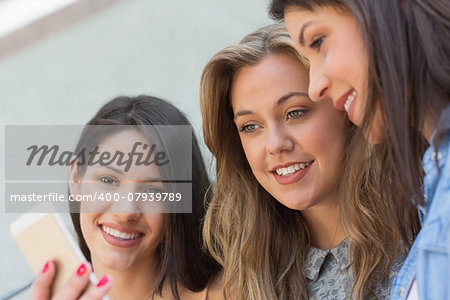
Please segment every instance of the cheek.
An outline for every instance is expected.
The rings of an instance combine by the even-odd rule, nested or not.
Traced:
[[[85,214],[80,214],[80,223],[82,230],[85,229],[87,229],[91,227],[94,220],[93,214],[89,213],[83,213]]]
[[[344,116],[335,117],[331,117],[324,119],[321,123],[316,126],[317,130],[314,135],[313,140],[315,142],[315,146],[318,152],[322,153],[324,159],[334,166],[341,165],[342,160],[345,154],[345,145],[347,137],[348,131],[348,127],[347,122],[345,114]],[[332,166],[329,166],[331,170]]]
[[[354,57],[350,55],[348,49],[341,47],[337,47],[330,50],[325,58],[325,62],[327,71],[327,75],[331,77],[331,79],[336,79],[340,81],[351,81],[352,74],[358,69],[357,65],[354,60],[346,57]]]
[[[165,214],[160,213],[156,213],[152,214],[152,213],[145,214],[145,216],[147,225],[155,236],[159,236],[162,235],[164,227],[166,217]]]
[[[364,83],[366,82],[368,65],[367,60],[367,56],[362,46],[349,47],[343,44],[343,40],[336,47],[330,48],[325,59],[324,63],[326,67],[328,75],[334,79],[347,82],[349,84],[358,89],[365,88]]]
[[[95,230],[97,230],[96,223],[97,215],[99,214],[89,213],[84,213],[80,214],[80,223],[82,234],[88,245],[89,245],[92,240],[94,233]]]
[[[258,166],[261,161],[263,161],[261,155],[261,151],[264,151],[262,143],[257,143],[255,139],[253,140],[247,140],[241,141],[244,153],[253,173],[258,170]]]

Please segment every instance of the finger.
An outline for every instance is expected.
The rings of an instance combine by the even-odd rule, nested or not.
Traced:
[[[105,296],[107,295],[111,288],[113,283],[113,278],[109,275],[104,275],[99,281],[95,287],[93,286],[92,285],[82,297],[80,297],[80,300],[100,300]]]
[[[89,276],[92,271],[92,266],[87,262],[83,262],[76,271],[67,282],[56,294],[52,300],[72,300],[77,299],[88,285],[89,281]]]
[[[30,299],[35,300],[47,300],[50,298],[51,288],[55,275],[55,266],[53,262],[50,261],[45,264],[41,270],[41,272],[37,274],[31,288],[31,295]]]

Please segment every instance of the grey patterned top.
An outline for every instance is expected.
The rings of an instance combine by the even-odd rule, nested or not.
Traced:
[[[306,276],[308,279],[308,285],[313,294],[309,299],[330,300],[337,300],[350,299],[350,294],[353,282],[353,275],[350,267],[351,261],[348,256],[350,243],[349,239],[346,239],[333,249],[325,250],[311,247],[308,254],[305,268]],[[377,284],[373,291],[380,300],[389,299],[390,290],[394,279],[399,271],[404,261],[405,257],[399,253],[396,258],[390,272],[389,276],[385,278]]]

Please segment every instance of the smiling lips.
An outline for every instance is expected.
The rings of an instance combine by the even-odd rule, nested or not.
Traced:
[[[275,168],[271,171],[278,183],[284,185],[293,183],[297,182],[303,178],[306,174],[310,168],[310,166],[314,163],[314,159],[313,161],[298,163],[293,163],[281,167]]]
[[[307,167],[312,164],[312,161],[304,163],[296,163],[291,165],[287,167],[284,167],[278,168],[275,170],[278,175],[281,176],[287,176],[292,174],[296,171],[305,169]]]
[[[334,106],[338,109],[344,111],[346,111],[349,117],[349,118],[353,123],[353,117],[354,107],[356,95],[356,91],[352,89],[347,92],[335,101],[334,102]]]
[[[145,234],[142,232],[134,229],[124,228],[120,226],[113,224],[100,224],[99,228],[103,236],[108,243],[114,246],[123,247],[130,247],[135,245],[139,243],[142,239]]]

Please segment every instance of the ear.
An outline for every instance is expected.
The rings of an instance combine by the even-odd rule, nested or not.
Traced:
[[[78,167],[77,160],[73,160],[70,166],[69,179],[69,185],[68,183],[70,194],[75,195],[81,194],[80,193],[81,177],[79,173],[79,169]]]

